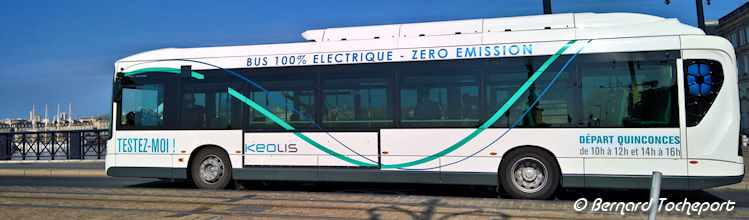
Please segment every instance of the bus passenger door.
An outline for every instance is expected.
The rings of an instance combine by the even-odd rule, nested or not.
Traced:
[[[164,130],[171,130],[177,128],[178,122],[178,99],[172,98],[177,96],[179,73],[174,71],[148,71],[134,71],[123,74],[121,81],[122,85],[121,97],[117,106],[118,122],[113,122],[117,127],[117,144],[115,154],[117,167],[126,167],[132,170],[131,175],[145,177],[171,178],[172,156],[174,149],[173,139]]]

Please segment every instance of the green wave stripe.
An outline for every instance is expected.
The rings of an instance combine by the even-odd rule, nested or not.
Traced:
[[[126,73],[124,75],[125,77],[144,73],[151,72],[163,72],[177,74],[181,74],[181,69],[174,68],[160,67],[155,67],[151,68],[146,68],[140,69]],[[194,71],[191,71],[191,77],[201,80],[205,78],[203,74],[198,73]]]
[[[572,40],[567,43],[546,61],[542,65],[521,87],[489,120],[483,124],[480,128],[488,128],[497,121],[500,117],[506,113],[506,112],[522,95],[541,75],[557,58],[573,44],[578,40]]]
[[[264,108],[245,96],[228,86],[228,93],[239,100],[243,102],[267,117],[281,126],[285,129],[291,131],[296,129]],[[371,167],[377,167],[377,164],[363,162],[347,157],[327,148],[311,139],[305,135],[299,132],[293,132],[293,134],[310,144],[326,153],[344,161],[354,164],[358,166]]]
[[[300,132],[294,132],[294,136],[295,135],[308,143],[325,152],[335,157],[347,162],[354,164],[358,166],[369,167],[376,167],[379,165],[371,163],[363,162],[347,157],[327,148],[318,143],[306,136]]]
[[[435,154],[416,160],[410,162],[395,164],[382,164],[381,169],[395,169],[419,165],[431,161],[448,154],[461,147],[484,131],[497,121],[529,88],[562,53],[578,40],[572,40],[567,43],[541,65],[534,73],[511,97],[508,101],[483,124],[464,138],[447,148]],[[228,86],[228,93],[261,113],[288,131],[294,131],[296,129],[261,106],[232,88]],[[348,157],[327,148],[311,139],[300,132],[293,132],[293,134],[308,143],[330,155],[342,160],[359,166],[372,167],[376,167],[376,164],[359,161]],[[125,74],[127,76],[148,72],[163,72],[181,74],[181,69],[157,67],[155,68],[146,68],[133,71]],[[191,77],[198,79],[204,79],[203,75],[193,71]]]
[[[554,61],[573,44],[577,41],[575,39],[568,42],[553,55],[542,64],[541,66],[521,87],[488,121],[483,124],[476,130],[461,140],[449,147],[439,152],[427,157],[417,160],[409,162],[396,164],[383,164],[380,168],[387,169],[394,169],[408,167],[422,164],[436,159],[440,157],[444,156],[461,147],[468,142],[495,123],[527,90]]]
[[[202,80],[203,78],[204,80],[204,75],[201,74],[193,71],[191,73],[191,77]]]
[[[228,87],[228,93],[239,100],[245,103],[270,119],[281,126],[282,127],[287,130],[296,130],[292,126],[287,123],[270,112],[261,106],[230,87]]]

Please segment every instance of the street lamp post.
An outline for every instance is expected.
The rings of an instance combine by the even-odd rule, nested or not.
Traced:
[[[550,0],[543,0],[543,6],[544,14],[552,14],[551,7],[551,5]]]
[[[705,30],[705,26],[703,9],[702,0],[696,0],[696,6],[698,23],[698,27],[704,31]],[[709,3],[709,0],[708,1]]]

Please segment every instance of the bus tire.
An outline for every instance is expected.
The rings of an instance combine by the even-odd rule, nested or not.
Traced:
[[[520,199],[531,199],[538,200],[547,199],[552,196],[558,187],[560,182],[560,173],[558,164],[552,155],[542,150],[535,148],[524,147],[507,153],[500,164],[499,173],[499,178],[500,184],[508,195],[513,198]]]
[[[214,147],[208,147],[199,151],[191,161],[191,178],[197,187],[203,189],[223,189],[227,187],[231,181],[232,171],[228,155],[224,151]]]

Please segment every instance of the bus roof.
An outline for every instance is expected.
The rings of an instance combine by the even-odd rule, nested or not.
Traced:
[[[579,39],[595,39],[658,36],[693,35],[704,35],[703,30],[681,23],[675,18],[664,18],[650,15],[631,13],[567,13],[556,14],[464,20],[352,27],[308,30],[302,33],[303,38],[310,42],[240,46],[189,48],[170,48],[153,50],[129,56],[117,62],[124,62],[171,59],[211,58],[297,53],[310,53],[357,50],[368,50],[486,44],[533,42],[556,41]]]

